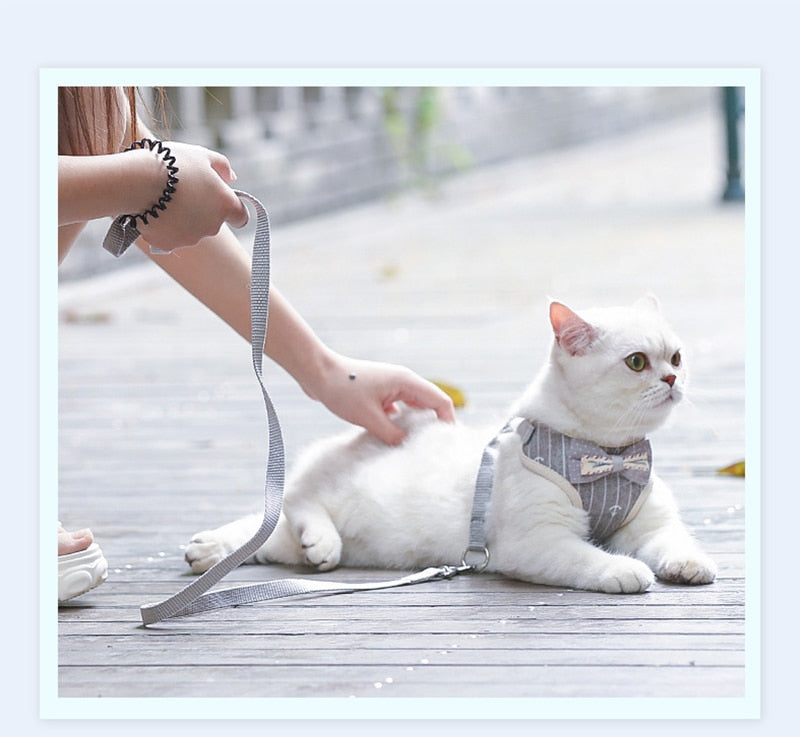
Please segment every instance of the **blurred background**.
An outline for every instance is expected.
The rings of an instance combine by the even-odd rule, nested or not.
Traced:
[[[719,122],[719,134],[708,154],[718,160],[720,195],[724,191],[730,151],[726,127],[732,122],[736,131],[744,109],[741,93],[732,87],[726,119],[725,89],[704,87],[217,87],[186,86],[159,89],[140,88],[143,118],[152,120],[161,136],[198,144],[221,151],[230,158],[238,176],[237,187],[257,194],[268,207],[273,223],[282,224],[397,195],[410,188],[435,197],[442,181],[460,173],[603,139],[712,109]],[[98,248],[109,222],[93,222],[58,271],[62,282],[141,262],[145,258],[134,249],[118,263]]]

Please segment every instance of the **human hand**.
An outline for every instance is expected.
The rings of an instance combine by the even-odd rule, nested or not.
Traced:
[[[402,402],[412,407],[433,410],[441,421],[452,422],[456,419],[452,401],[443,391],[405,367],[389,364],[358,360],[337,356],[326,374],[325,379],[313,396],[321,401],[333,413],[350,422],[361,426],[386,443],[393,445],[400,443],[405,436],[405,431],[391,419],[391,415],[397,412],[397,403]]]
[[[199,146],[177,142],[164,142],[175,158],[175,164],[178,168],[176,190],[164,211],[156,218],[148,218],[148,224],[139,226],[142,239],[152,247],[165,252],[196,244],[205,237],[216,235],[226,221],[234,227],[243,227],[248,221],[247,209],[230,186],[237,179],[227,158],[222,154]]]

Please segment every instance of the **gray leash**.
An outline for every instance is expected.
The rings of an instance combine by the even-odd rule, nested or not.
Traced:
[[[213,609],[313,593],[339,593],[383,589],[449,578],[464,572],[477,572],[485,569],[489,559],[482,522],[491,494],[498,437],[493,440],[484,453],[478,480],[470,534],[470,543],[460,565],[432,567],[390,581],[363,583],[346,583],[300,579],[283,579],[207,592],[210,588],[249,558],[265,543],[277,524],[282,506],[285,469],[284,448],[279,420],[263,381],[262,364],[268,323],[270,272],[270,232],[268,215],[260,200],[245,192],[234,190],[239,197],[253,204],[258,216],[253,251],[251,277],[251,343],[253,367],[260,386],[266,407],[269,439],[263,517],[260,527],[249,541],[210,568],[197,579],[176,594],[159,603],[141,606],[140,611],[143,624],[148,625],[170,617],[194,614]],[[127,225],[123,217],[113,222],[103,246],[118,258],[140,235],[134,225]],[[484,559],[477,564],[468,564],[466,558],[477,551]]]
[[[265,542],[277,524],[282,506],[285,466],[283,440],[279,420],[263,381],[262,364],[268,322],[270,271],[269,249],[270,245],[270,231],[268,214],[259,200],[243,191],[236,191],[237,196],[253,204],[257,214],[257,224],[254,242],[251,275],[251,338],[252,364],[262,392],[267,414],[269,440],[263,516],[260,527],[250,540],[206,571],[203,575],[175,595],[160,603],[141,606],[140,613],[145,626],[169,617],[205,610],[209,605],[218,606],[248,603],[251,599],[238,593],[238,589],[230,589],[223,593],[204,594],[208,589],[254,554]]]

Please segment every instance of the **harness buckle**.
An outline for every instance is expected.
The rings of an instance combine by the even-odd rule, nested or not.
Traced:
[[[490,554],[488,548],[484,546],[469,546],[465,551],[462,557],[461,566],[462,570],[479,573],[486,569],[490,560]],[[474,556],[477,555],[481,558],[476,562],[468,564],[467,560],[470,555]]]

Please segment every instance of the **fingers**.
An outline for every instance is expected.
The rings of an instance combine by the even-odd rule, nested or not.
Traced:
[[[444,392],[432,383],[419,379],[413,383],[405,386],[397,398],[411,406],[433,410],[440,420],[451,423],[455,422],[455,409],[451,398]]]
[[[247,225],[249,221],[249,213],[247,208],[238,196],[231,190],[231,194],[233,198],[231,213],[230,215],[226,217],[226,221],[234,228],[241,228]]]
[[[247,208],[237,195],[231,190],[226,202],[225,221],[235,228],[243,228],[249,221],[249,213]],[[210,151],[210,162],[213,169],[227,185],[231,185],[236,181],[237,177],[230,164],[229,160],[223,155],[217,152]]]
[[[217,173],[227,184],[231,184],[236,181],[236,175],[232,168],[230,163],[226,156],[218,152],[209,150],[209,154],[211,166]]]
[[[405,437],[407,433],[390,418],[397,411],[396,402],[401,401],[410,406],[423,409],[432,409],[440,420],[451,423],[455,422],[455,411],[452,401],[449,396],[434,385],[418,377],[414,376],[392,393],[391,398],[385,398],[382,404],[382,412],[372,415],[369,423],[365,423],[364,427],[384,442],[390,445],[398,445]]]
[[[456,419],[454,404],[451,398],[445,393],[437,389],[438,396],[438,400],[432,402],[432,407],[440,420],[450,423],[454,423]]]
[[[363,427],[383,442],[389,445],[396,445],[401,444],[407,433],[394,422],[385,413],[377,413],[371,417],[369,421],[364,423]]]

